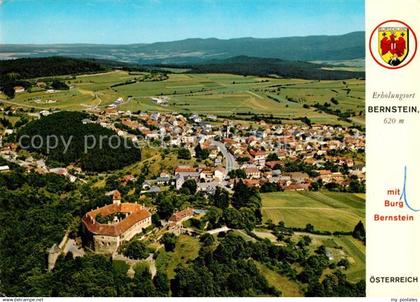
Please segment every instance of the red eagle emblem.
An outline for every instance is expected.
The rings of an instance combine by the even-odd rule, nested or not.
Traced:
[[[380,46],[382,54],[383,55],[387,54],[389,51],[392,55],[396,54],[398,58],[399,57],[403,56],[406,48],[406,41],[404,37],[404,33],[403,32],[397,40],[394,34],[391,34],[389,38],[384,34],[384,36],[381,40],[380,42]]]

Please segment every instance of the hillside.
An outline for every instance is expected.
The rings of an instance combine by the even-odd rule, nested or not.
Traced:
[[[270,76],[274,75],[286,78],[295,78],[321,80],[336,80],[354,78],[364,78],[364,72],[355,72],[343,70],[337,70],[327,69],[328,65],[322,64],[317,64],[300,61],[288,61],[279,59],[250,57],[244,56],[238,56],[232,58],[215,60],[211,60],[205,63],[186,65],[164,65],[167,67],[175,67],[189,69],[191,73],[227,73],[243,75]]]
[[[319,60],[348,60],[364,58],[365,51],[364,32],[353,32],[343,35],[329,36],[323,35],[317,36],[270,38],[250,38],[218,39],[214,38],[200,39],[196,38],[177,41],[146,44],[113,45],[79,44],[24,45],[12,45],[8,44],[0,45],[0,58],[6,59],[11,58],[53,56],[66,56],[82,58],[87,57],[129,62],[151,64],[175,64],[200,62],[211,59],[220,59],[243,55],[247,56],[273,58],[288,60],[312,61]]]
[[[132,163],[140,159],[140,151],[135,147],[131,141],[125,141],[113,131],[102,127],[96,124],[83,124],[82,120],[89,117],[87,114],[79,112],[70,112],[62,111],[28,123],[24,128],[19,131],[18,136],[21,140],[21,145],[27,147],[28,150],[40,153],[47,156],[49,162],[57,162],[61,164],[67,165],[71,163],[79,163],[84,170],[91,171],[109,171],[121,168]],[[42,144],[40,144],[39,137],[42,137]],[[57,137],[58,141],[54,141],[53,137]],[[37,137],[36,142],[31,139]],[[50,140],[49,149],[48,148],[48,139]],[[93,141],[97,142],[96,146]]]
[[[47,76],[52,76],[73,74],[77,74],[99,72],[105,71],[106,69],[103,65],[90,60],[83,60],[60,57],[37,58],[32,58],[30,59],[26,58],[14,60],[6,60],[0,61],[0,75],[2,79],[7,77],[12,78],[24,79]]]
[[[44,58],[27,58],[12,60],[0,60],[0,90],[9,97],[13,98],[15,94],[14,86],[22,86],[26,89],[30,88],[33,84],[25,80],[30,78],[45,77],[64,75],[72,75],[90,73],[96,73],[105,71],[108,69],[102,64],[100,64],[92,60],[84,60],[60,57],[48,57]]]

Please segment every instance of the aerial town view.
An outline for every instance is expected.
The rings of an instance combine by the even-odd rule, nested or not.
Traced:
[[[267,10],[245,1],[180,1],[178,6],[170,1],[28,1],[0,1],[0,24],[4,26],[0,38],[0,283],[0,296],[41,297],[305,297],[365,296],[365,142],[364,1],[335,2],[325,1],[267,1]],[[336,26],[329,18],[330,9],[348,19]],[[297,15],[314,28],[305,31],[295,24]],[[148,31],[134,24],[151,21]],[[278,22],[278,29],[264,26],[264,22]],[[98,25],[92,24],[102,15],[110,17]],[[273,12],[284,14],[287,20],[278,21]],[[37,14],[37,18],[29,17],[28,9]],[[314,10],[322,20],[313,21]],[[220,23],[210,27],[214,18]],[[253,13],[254,21],[246,20]],[[109,35],[100,34],[107,28]]]

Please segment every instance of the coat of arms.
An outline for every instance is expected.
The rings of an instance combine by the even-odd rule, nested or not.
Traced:
[[[378,30],[379,53],[383,61],[391,66],[397,66],[402,63],[407,56],[409,51],[409,29],[406,27],[379,27]]]

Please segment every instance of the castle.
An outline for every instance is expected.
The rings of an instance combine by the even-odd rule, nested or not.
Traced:
[[[128,241],[145,228],[151,225],[151,215],[148,210],[139,204],[133,203],[121,203],[121,195],[119,191],[113,191],[113,203],[90,211],[83,216],[82,221],[83,242],[85,246],[90,248],[98,253],[107,254],[111,254],[117,251],[122,242]],[[102,221],[98,222],[99,217],[109,221]]]

